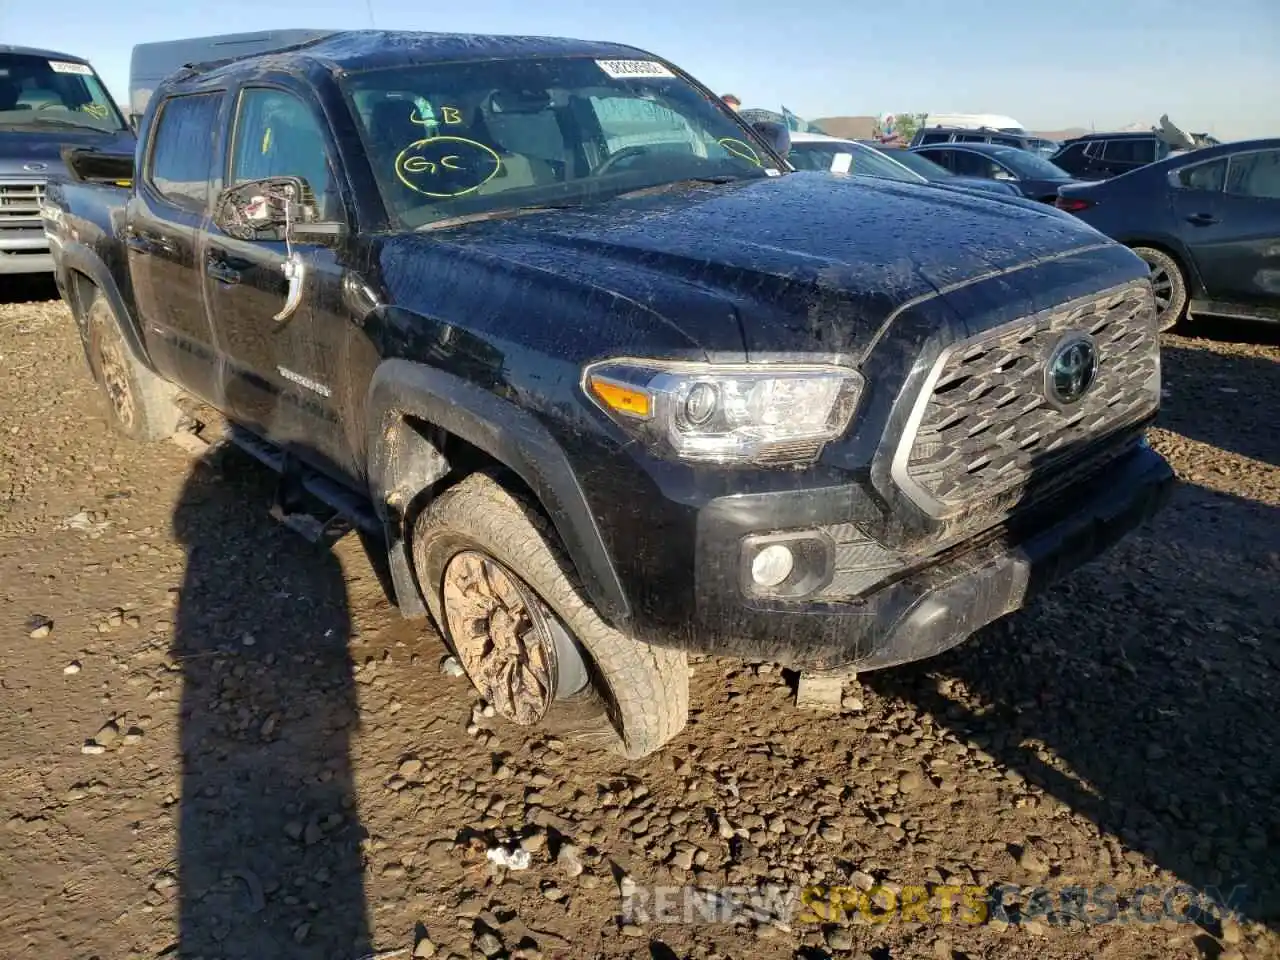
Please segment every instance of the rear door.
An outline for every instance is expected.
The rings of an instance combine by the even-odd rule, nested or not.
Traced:
[[[1182,169],[1180,181],[1217,188],[1213,190],[1196,190],[1190,187],[1175,190],[1174,209],[1210,300],[1280,310],[1280,150],[1261,150],[1237,154]]]
[[[219,333],[222,358],[221,386],[230,412],[261,435],[338,479],[352,480],[354,467],[337,412],[346,380],[341,362],[351,327],[345,316],[341,286],[343,269],[336,249],[314,243],[239,240],[224,233],[210,220],[203,248],[203,288]],[[225,176],[227,186],[267,177],[302,176],[311,186],[324,221],[348,221],[335,173],[334,154],[325,122],[309,96],[288,87],[263,84],[243,87],[229,110]],[[290,285],[282,269],[292,248],[304,265],[301,303],[293,314],[280,320],[273,319],[285,305]]]
[[[149,354],[160,372],[205,400],[216,403],[216,348],[203,297],[197,241],[209,208],[214,156],[225,98],[223,90],[171,96],[158,106],[144,154],[141,175],[126,209],[126,247],[138,314]]]

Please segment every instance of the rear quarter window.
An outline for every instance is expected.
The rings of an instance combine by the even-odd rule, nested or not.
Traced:
[[[222,92],[183,95],[168,98],[160,105],[147,163],[146,179],[162,197],[177,206],[197,212],[205,211],[210,197],[214,152],[211,147],[217,125]]]

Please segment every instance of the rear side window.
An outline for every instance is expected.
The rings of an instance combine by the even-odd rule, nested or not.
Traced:
[[[944,143],[949,141],[950,135],[946,133],[927,133],[921,139],[921,143],[925,144]]]
[[[1280,151],[1259,151],[1233,157],[1230,164],[1230,173],[1227,183],[1227,193],[1263,199],[1280,199]]]
[[[1023,148],[1023,142],[1015,138],[994,136],[990,140],[991,143],[1018,148]]]
[[[1155,139],[1125,139],[1108,141],[1103,155],[1106,160],[1113,161],[1142,163],[1149,163],[1155,161]]]
[[[978,134],[959,134],[955,136],[955,142],[987,142],[988,140],[987,136]]]
[[[920,154],[935,163],[940,165],[946,169],[953,170],[953,165],[952,158],[954,151],[946,150],[933,150],[931,151],[919,151]]]
[[[1226,178],[1227,166],[1227,158],[1221,158],[1209,162],[1197,164],[1183,168],[1177,172],[1176,179],[1179,186],[1184,189],[1201,191],[1218,192],[1222,190]]]
[[[176,205],[198,212],[205,211],[210,197],[213,151],[211,147],[217,123],[222,92],[178,96],[167,99],[161,107],[152,141],[148,175],[149,182],[163,197]]]

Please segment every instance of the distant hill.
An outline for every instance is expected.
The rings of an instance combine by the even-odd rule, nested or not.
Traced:
[[[879,118],[872,116],[841,116],[815,119],[810,121],[830,136],[856,140],[874,138]]]

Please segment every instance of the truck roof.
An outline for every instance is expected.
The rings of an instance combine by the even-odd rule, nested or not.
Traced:
[[[57,51],[35,48],[0,44],[0,54],[10,54],[34,56],[51,59],[78,63],[89,65],[89,61],[81,57]]]
[[[290,47],[192,66],[183,79],[264,58],[294,58],[311,61],[333,71],[347,72],[449,61],[546,56],[626,57],[654,57],[652,53],[622,44],[557,37],[374,30],[350,30],[337,32]]]

